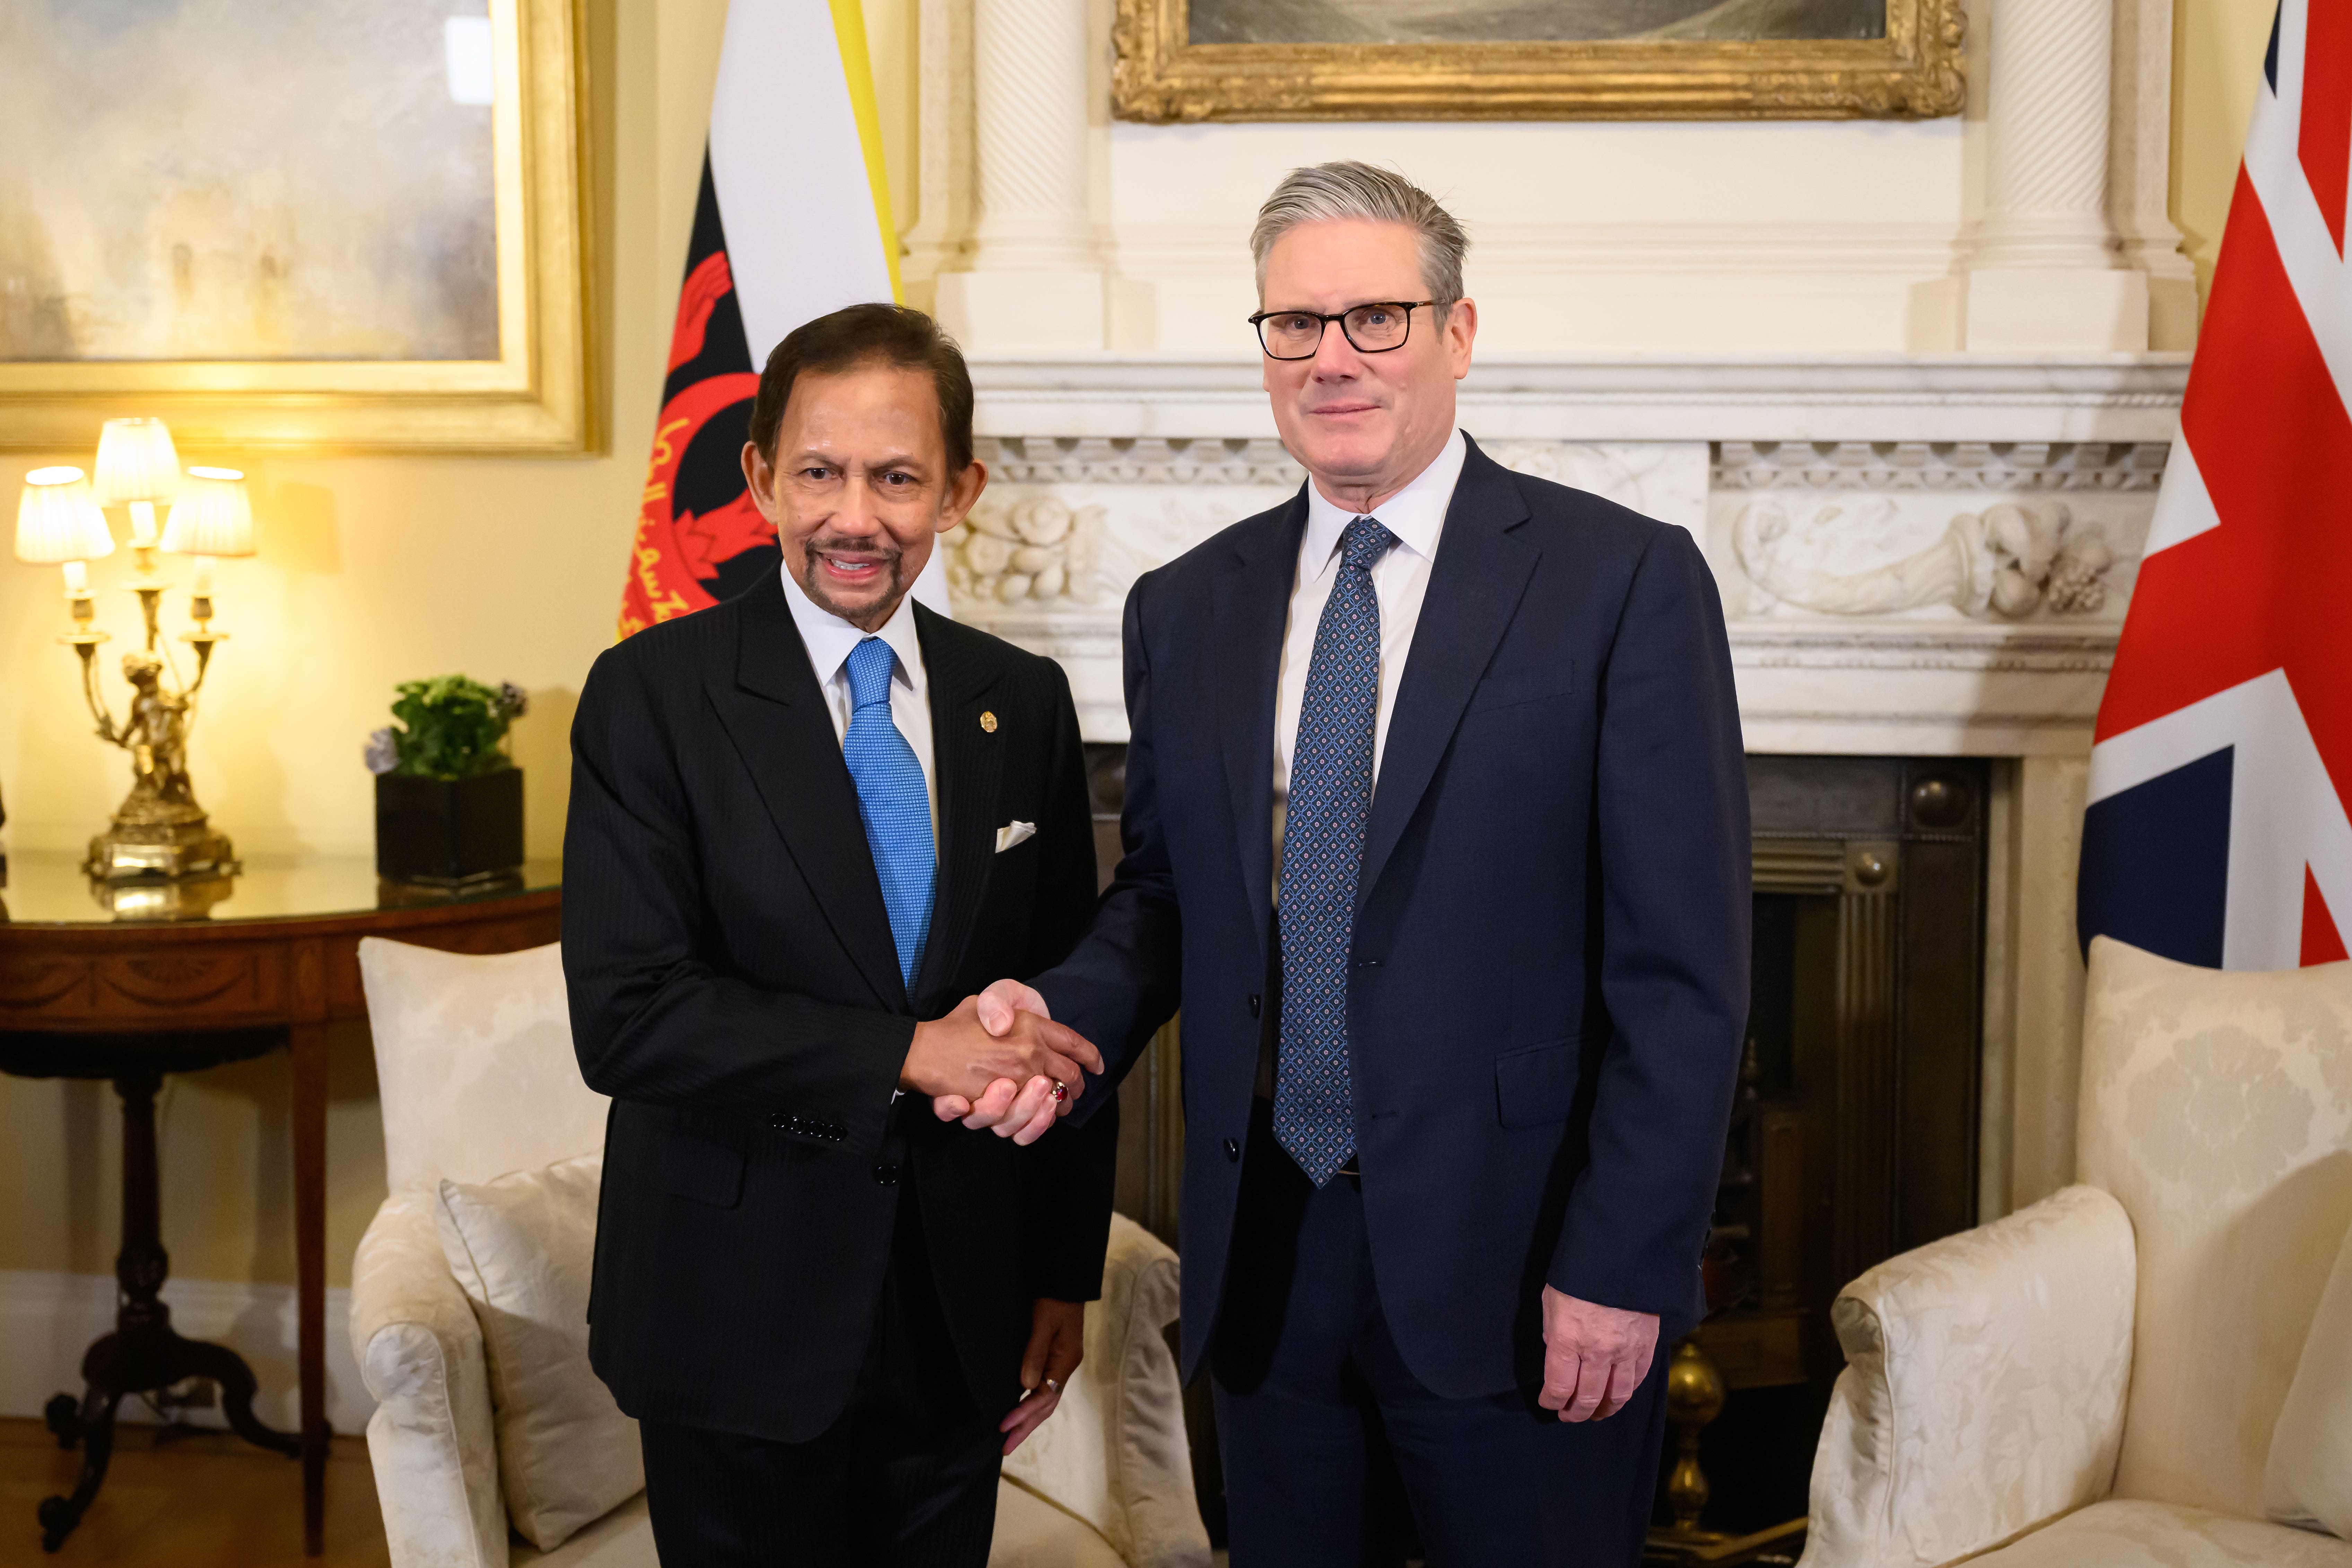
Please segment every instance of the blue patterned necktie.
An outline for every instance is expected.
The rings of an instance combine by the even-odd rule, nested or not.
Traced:
[[[1348,981],[1356,894],[1372,790],[1381,622],[1370,569],[1397,541],[1376,519],[1360,516],[1349,523],[1340,540],[1341,560],[1315,637],[1290,773],[1278,908],[1283,987],[1273,1120],[1274,1136],[1319,1190],[1347,1163],[1354,1150],[1348,1024]]]
[[[896,657],[887,642],[869,637],[856,646],[846,659],[854,710],[844,738],[844,756],[856,790],[862,819],[880,885],[903,978],[910,990],[930,921],[936,871],[936,853],[925,777],[911,746],[892,720],[889,693]]]

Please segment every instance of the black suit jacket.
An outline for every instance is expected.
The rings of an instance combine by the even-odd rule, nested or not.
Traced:
[[[1717,1179],[1748,997],[1749,837],[1740,731],[1723,618],[1710,572],[1691,535],[1587,494],[1507,471],[1472,446],[1453,498],[1387,735],[1360,868],[1349,1002],[1353,1114],[1379,1296],[1406,1363],[1435,1393],[1469,1397],[1540,1380],[1539,1287],[1662,1317],[1670,1336],[1703,1315],[1698,1266]],[[1289,503],[1240,523],[1137,583],[1125,607],[1125,674],[1130,721],[1121,865],[1089,938],[1037,984],[1058,1018],[1096,1041],[1116,1076],[1181,1002],[1187,1140],[1182,1213],[1186,1373],[1198,1364],[1220,1304],[1257,1067],[1272,908],[1271,783],[1277,666],[1307,509],[1304,490]]]
[[[982,1411],[1011,1407],[1034,1296],[1083,1301],[1099,1294],[1117,1129],[1057,1130],[1030,1148],[935,1121],[923,1096],[891,1099],[915,1027],[1001,975],[1030,975],[1062,957],[1087,925],[1097,883],[1076,711],[1058,665],[916,607],[930,694],[941,846],[933,920],[910,995],[904,983],[842,745],[776,577],[735,600],[646,630],[599,657],[579,702],[566,849],[563,951],[575,1044],[586,1082],[612,1098],[591,1303],[591,1358],[630,1415],[782,1441],[807,1440],[833,1423],[852,1393],[890,1251],[897,1206],[911,1183],[957,1357]],[[1014,819],[1036,824],[1035,837],[997,854],[996,829]]]

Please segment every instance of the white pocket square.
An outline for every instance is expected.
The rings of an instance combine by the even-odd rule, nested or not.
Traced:
[[[996,833],[995,852],[1002,853],[1034,837],[1037,831],[1034,823],[1015,820],[999,828]]]

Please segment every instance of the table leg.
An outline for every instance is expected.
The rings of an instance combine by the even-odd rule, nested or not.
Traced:
[[[325,1413],[324,1360],[326,1025],[308,1022],[289,1026],[298,1278],[299,1371],[302,1447],[305,1554],[316,1557],[323,1552],[324,1486],[329,1432]]]

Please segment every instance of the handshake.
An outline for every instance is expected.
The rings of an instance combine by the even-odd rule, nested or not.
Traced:
[[[1052,1022],[1045,999],[1029,986],[1001,979],[941,1019],[919,1024],[898,1083],[901,1090],[931,1096],[935,1114],[942,1121],[961,1121],[971,1129],[989,1128],[1022,1145],[1031,1144],[1073,1107],[1084,1089],[1084,1072],[1101,1073],[1104,1060],[1095,1047],[1068,1027]]]

